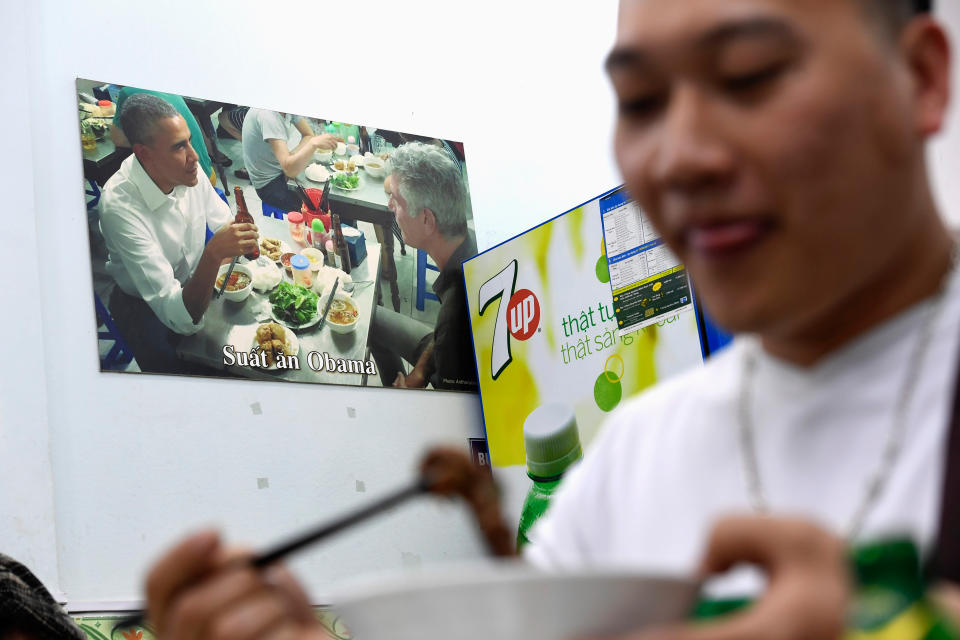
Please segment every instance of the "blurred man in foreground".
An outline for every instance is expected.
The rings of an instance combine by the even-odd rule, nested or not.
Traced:
[[[701,298],[717,322],[740,335],[732,346],[704,367],[658,386],[616,412],[580,466],[566,479],[547,516],[532,533],[526,559],[543,567],[612,566],[683,575],[722,572],[739,563],[757,564],[769,574],[766,591],[747,574],[720,586],[721,595],[759,598],[746,612],[695,628],[681,627],[629,636],[710,640],[765,638],[837,638],[843,633],[852,590],[847,549],[894,534],[907,534],[919,548],[934,579],[960,581],[951,484],[959,477],[960,463],[944,454],[960,447],[960,427],[950,434],[960,334],[960,280],[954,266],[955,245],[932,199],[925,156],[926,143],[943,125],[950,92],[949,44],[942,27],[910,0],[621,0],[617,40],[607,65],[619,102],[615,153],[630,191],[689,270]],[[184,608],[204,603],[204,581],[181,580],[178,596]],[[155,568],[155,575],[177,575],[169,557]],[[212,620],[227,614],[208,609]]]

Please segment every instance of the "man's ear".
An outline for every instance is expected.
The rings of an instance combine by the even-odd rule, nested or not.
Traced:
[[[141,143],[137,143],[132,146],[132,150],[134,154],[143,166],[150,159],[151,155],[151,150],[148,146]]]
[[[950,100],[951,88],[951,49],[949,40],[941,25],[929,16],[922,16],[914,19],[905,29],[900,39],[900,47],[908,66],[913,86],[913,112],[914,128],[918,134],[925,138],[937,133],[942,129]]]
[[[433,211],[428,208],[424,208],[422,212],[422,217],[425,230],[428,234],[432,234],[433,232],[438,231],[438,227],[436,217]]]

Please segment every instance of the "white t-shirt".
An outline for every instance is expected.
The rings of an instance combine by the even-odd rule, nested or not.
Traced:
[[[177,186],[168,194],[163,193],[144,170],[134,154],[123,161],[119,170],[106,183],[103,190],[100,223],[109,254],[106,269],[125,293],[142,298],[165,325],[174,332],[186,335],[198,332],[204,322],[195,323],[183,303],[182,288],[196,270],[205,246],[206,227],[215,232],[231,220],[231,209],[217,194],[198,165],[198,184],[194,186]]]
[[[244,163],[254,187],[260,189],[283,173],[283,169],[277,159],[268,141],[272,139],[282,140],[291,150],[299,143],[300,135],[292,124],[300,117],[263,109],[251,108],[245,117],[242,132],[242,144]]]
[[[525,557],[539,566],[569,568],[586,565],[627,566],[643,571],[690,576],[698,565],[713,522],[722,514],[751,512],[739,439],[738,399],[746,350],[756,353],[751,409],[758,463],[766,500],[774,514],[806,517],[841,535],[845,535],[886,446],[896,404],[905,381],[907,363],[921,332],[922,318],[934,306],[928,300],[905,311],[807,369],[794,366],[767,355],[754,338],[740,338],[701,368],[671,379],[628,403],[611,417],[585,459],[564,480],[546,515],[533,529]],[[949,418],[960,339],[960,277],[956,272],[949,281],[946,301],[933,332],[908,409],[903,447],[886,487],[865,520],[857,543],[907,533],[927,554],[937,535]]]

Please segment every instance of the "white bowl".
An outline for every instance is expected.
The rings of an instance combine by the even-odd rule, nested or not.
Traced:
[[[335,155],[344,155],[346,152],[346,147],[345,143],[341,142],[338,142],[335,153],[337,154]]]
[[[617,635],[660,624],[682,621],[691,611],[698,589],[694,582],[602,569],[547,573],[516,563],[495,567],[460,567],[408,572],[388,578],[379,575],[376,583],[368,578],[366,584],[356,582],[334,598],[334,608],[355,637],[370,640],[417,640],[424,639],[489,640],[493,638],[523,638],[527,640],[563,640],[576,637]]]
[[[316,272],[324,267],[325,254],[315,247],[307,247],[300,251],[300,255],[307,257],[310,262],[310,270]]]
[[[329,149],[322,150],[318,148],[315,152],[315,159],[320,162],[324,162],[325,163],[330,161],[333,154],[333,150]]]
[[[237,264],[234,268],[233,273],[243,273],[250,277],[250,283],[242,289],[234,291],[224,290],[222,296],[227,300],[234,302],[242,302],[249,296],[253,289],[253,275],[250,269],[243,265]],[[229,264],[224,264],[219,268],[217,279],[222,275],[226,273],[229,268]],[[216,290],[220,290],[215,281],[214,285]]]
[[[379,178],[386,176],[386,162],[378,158],[367,158],[364,164],[364,168],[369,176]]]
[[[351,143],[352,144],[346,144],[345,149],[346,153],[351,156],[357,155],[359,152],[359,145]]]
[[[334,294],[334,303],[331,307],[325,322],[326,326],[330,327],[331,331],[335,333],[345,334],[353,332],[357,327],[359,320],[359,308],[355,300],[348,294],[339,290]],[[333,321],[331,316],[338,301],[346,302],[353,306],[358,312],[358,316],[350,324],[340,324]],[[321,308],[326,307],[326,300],[324,300]]]

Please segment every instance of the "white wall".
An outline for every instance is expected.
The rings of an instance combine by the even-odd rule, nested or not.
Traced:
[[[56,558],[52,482],[49,449],[46,384],[44,377],[45,346],[40,301],[37,295],[41,280],[35,255],[38,240],[34,200],[30,111],[25,111],[16,123],[4,127],[5,152],[0,155],[4,209],[4,263],[6,272],[0,292],[4,301],[0,323],[4,328],[3,364],[0,368],[0,552],[12,556],[30,567],[52,590],[57,591],[59,582]],[[0,24],[13,25],[0,40],[0,86],[4,87],[6,102],[14,101],[25,106],[29,105],[28,40],[24,27],[27,19],[26,2],[0,3]]]
[[[4,425],[5,432],[47,408],[54,480],[60,587],[71,604],[123,602],[138,595],[140,575],[149,558],[185,530],[210,522],[223,528],[230,539],[261,544],[388,489],[407,477],[425,442],[482,434],[478,400],[473,396],[102,374],[98,373],[75,110],[74,77],[79,76],[440,136],[465,141],[479,243],[487,247],[613,186],[617,180],[608,149],[611,97],[599,69],[613,29],[615,5],[584,12],[560,11],[555,3],[433,3],[412,11],[407,3],[283,3],[241,2],[228,5],[171,0],[162,4],[37,2],[26,5],[27,76],[34,127],[30,131],[37,225],[33,245],[45,251],[39,274],[45,285],[32,303],[41,307],[47,398],[37,396],[36,407]],[[361,571],[476,556],[480,547],[460,507],[424,504],[400,511],[317,550],[297,563],[319,599],[331,580]],[[575,169],[577,180],[556,178],[567,166]],[[257,478],[269,477],[270,489],[257,490]],[[23,273],[36,274],[38,265],[28,260]],[[335,51],[346,52],[340,65],[331,63]],[[262,415],[252,414],[253,402],[260,402]],[[31,381],[42,390],[42,374]]]
[[[4,327],[16,326],[0,388],[0,547],[26,560],[71,601],[120,601],[137,596],[139,576],[149,557],[185,530],[206,522],[222,526],[230,539],[261,543],[394,485],[410,468],[424,440],[449,437],[457,441],[480,429],[477,401],[468,396],[102,374],[98,373],[73,82],[79,76],[463,140],[466,146],[478,240],[484,249],[619,183],[609,148],[613,101],[600,67],[615,27],[616,0],[590,4],[557,2],[321,2],[315,1],[205,3],[189,0],[142,3],[114,0],[86,3],[12,0],[4,4],[4,87],[8,105],[21,104],[28,89],[27,112],[8,111],[4,150],[6,225],[18,242],[7,248],[17,309],[4,308]],[[462,513],[457,508],[425,504],[396,514],[325,546],[297,563],[319,599],[331,579],[360,570],[470,556],[479,550]],[[955,127],[933,150],[937,188],[949,217],[960,221],[960,140]],[[59,569],[53,548],[48,432],[53,462]],[[955,32],[960,24],[958,3],[944,0]],[[256,490],[258,477],[269,477],[270,489]],[[356,481],[365,481],[367,494],[357,494]],[[262,404],[262,416],[250,411],[253,401]],[[347,417],[347,406],[357,407],[356,419]]]

